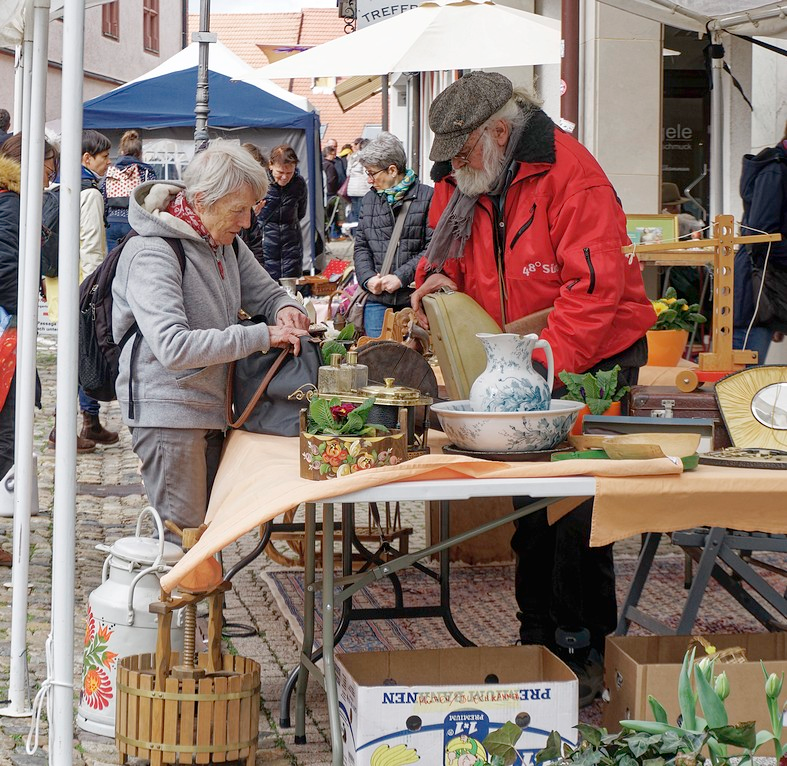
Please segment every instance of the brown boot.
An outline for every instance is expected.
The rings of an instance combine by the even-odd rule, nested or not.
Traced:
[[[96,447],[96,442],[90,439],[84,438],[80,435],[77,435],[77,453],[89,453],[95,451]],[[56,423],[48,436],[48,446],[51,450],[56,448]]]
[[[80,435],[83,439],[92,440],[93,442],[107,445],[119,442],[119,436],[117,432],[110,431],[102,426],[99,420],[99,416],[90,414],[82,411],[83,427]]]

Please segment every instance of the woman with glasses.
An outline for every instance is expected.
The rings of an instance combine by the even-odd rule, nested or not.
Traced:
[[[371,189],[363,198],[354,247],[354,261],[356,277],[360,287],[368,293],[364,314],[364,334],[370,337],[380,337],[385,309],[399,310],[410,306],[411,284],[415,275],[415,269],[431,238],[432,231],[426,222],[433,189],[421,183],[413,170],[407,167],[407,158],[401,141],[390,133],[382,132],[362,149],[358,159],[365,170]],[[397,218],[401,214],[406,215],[389,271],[383,274],[383,264],[394,230]]]

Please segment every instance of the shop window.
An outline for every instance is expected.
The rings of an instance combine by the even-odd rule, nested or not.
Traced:
[[[143,0],[143,38],[145,51],[158,54],[159,52],[159,0]]]
[[[113,2],[109,2],[102,5],[102,35],[113,40],[119,40],[119,0],[114,0]]]

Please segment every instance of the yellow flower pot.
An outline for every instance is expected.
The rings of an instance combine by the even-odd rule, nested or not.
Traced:
[[[300,435],[300,476],[306,479],[321,480],[344,476],[379,466],[393,465],[407,460],[407,440],[405,432],[396,430],[376,437],[355,436],[317,435],[302,431]]]
[[[656,366],[673,367],[677,365],[682,356],[688,340],[688,330],[651,330],[647,332],[648,354],[647,366]]]

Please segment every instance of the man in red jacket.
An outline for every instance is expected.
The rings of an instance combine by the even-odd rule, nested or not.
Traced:
[[[541,335],[552,347],[556,371],[587,372],[621,366],[620,381],[635,384],[639,367],[647,361],[645,334],[656,318],[645,293],[638,262],[623,255],[620,247],[629,243],[623,210],[611,184],[591,154],[573,138],[556,127],[529,94],[515,90],[509,80],[498,73],[472,72],[459,79],[433,101],[429,119],[435,138],[429,158],[436,161],[432,174],[436,184],[429,217],[434,236],[417,272],[412,304],[422,322],[421,297],[444,286],[466,292],[502,325],[551,307],[548,323]],[[551,527],[543,510],[521,518],[511,543],[517,557],[516,589],[522,643],[546,645],[570,662],[580,679],[580,704],[589,704],[602,688],[604,638],[617,624],[612,547],[588,548],[592,501],[588,501]],[[555,398],[564,393],[556,374]],[[543,373],[544,356],[534,356]],[[514,498],[518,508],[530,499]]]

